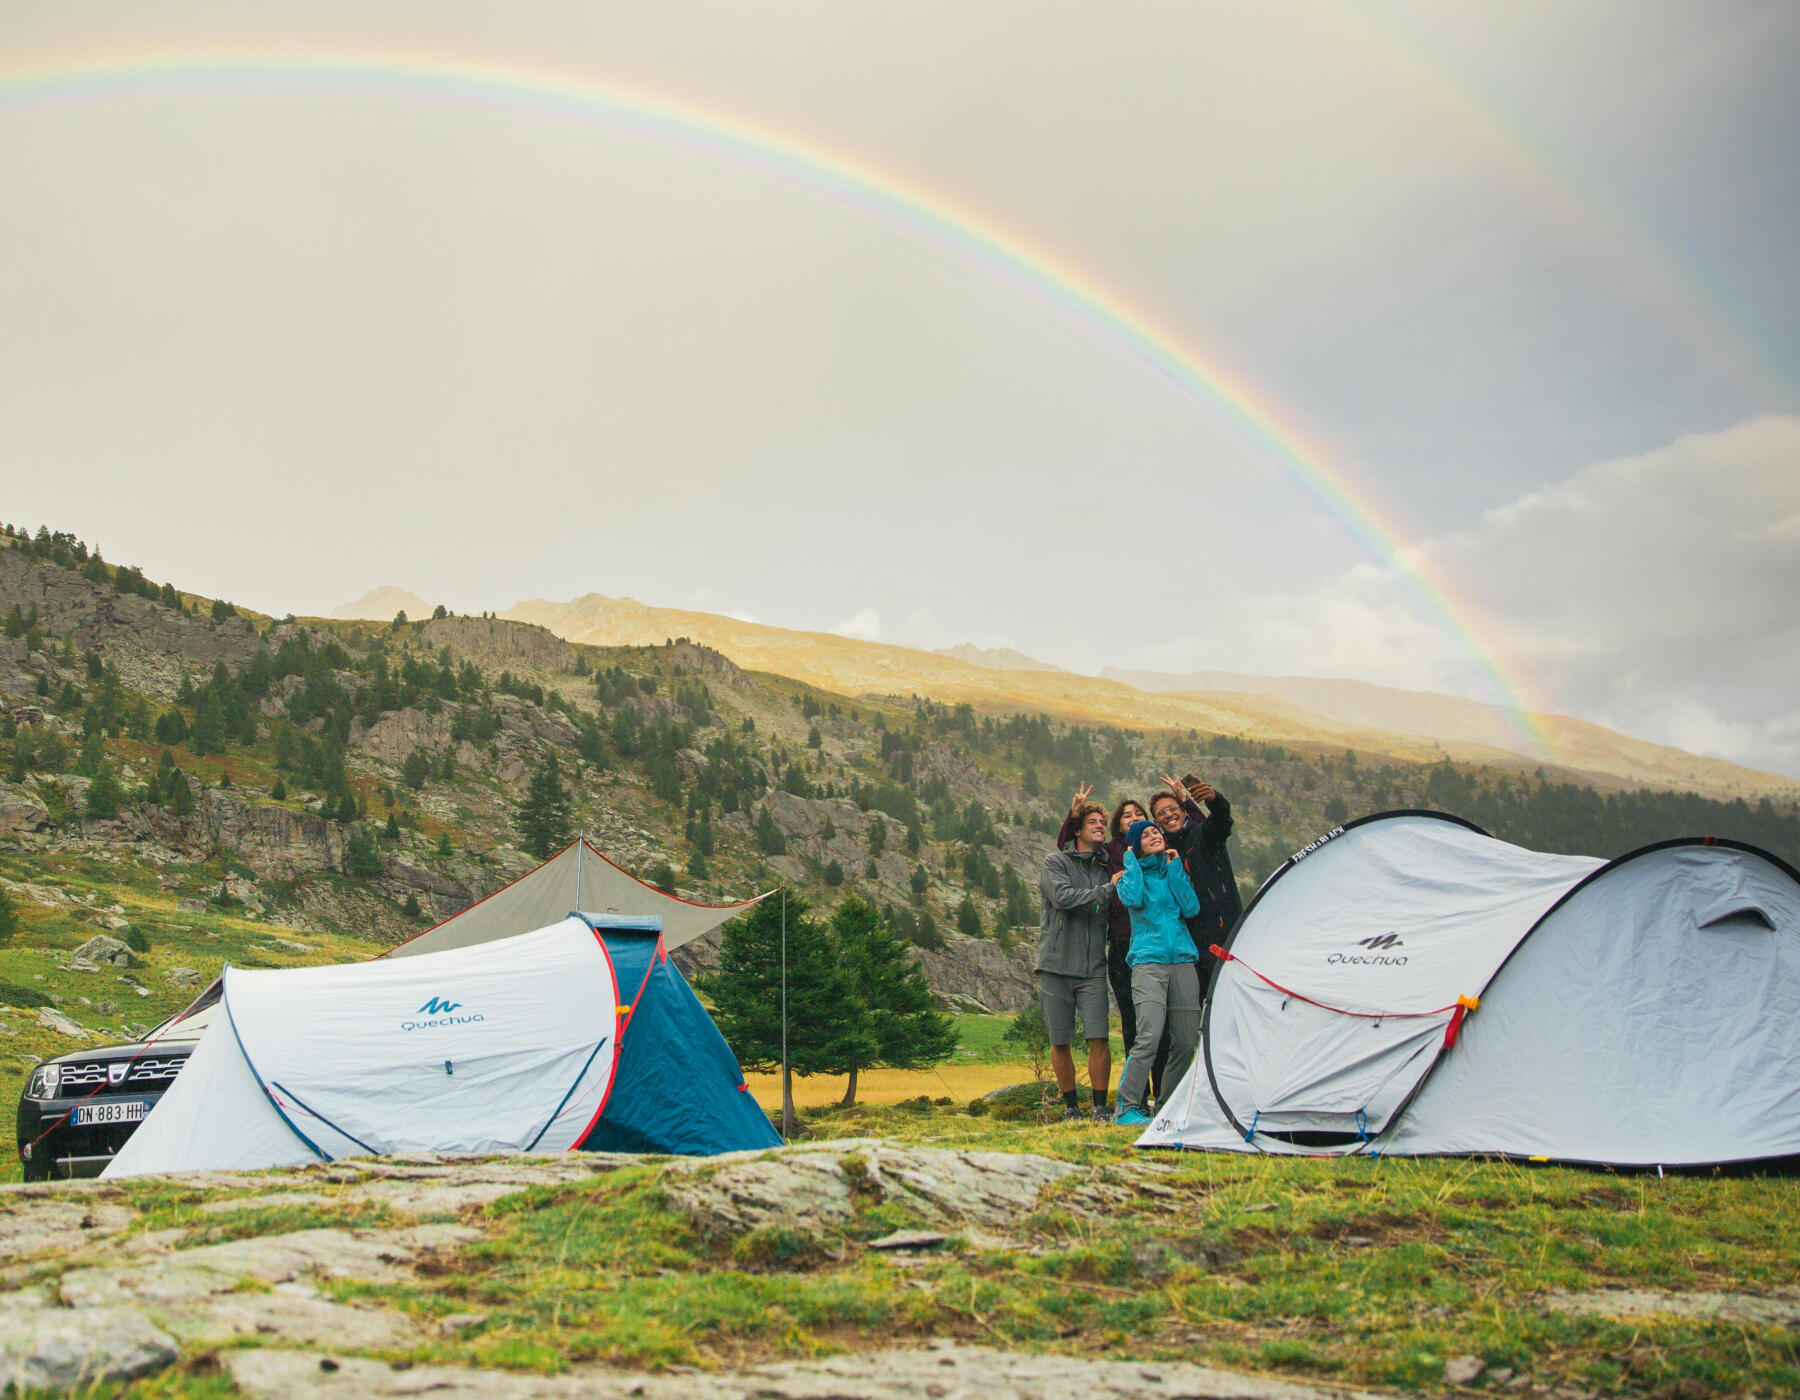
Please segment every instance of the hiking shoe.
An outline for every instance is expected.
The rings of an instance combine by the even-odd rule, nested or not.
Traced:
[[[1149,1114],[1142,1109],[1135,1107],[1128,1107],[1119,1111],[1112,1120],[1115,1125],[1133,1127],[1149,1125],[1153,1121]]]
[[[1080,1122],[1087,1120],[1087,1112],[1079,1106],[1065,1106],[1063,1112],[1063,1122]]]
[[[1110,1105],[1094,1105],[1088,1111],[1089,1116],[1096,1122],[1105,1123],[1112,1122],[1114,1111]]]

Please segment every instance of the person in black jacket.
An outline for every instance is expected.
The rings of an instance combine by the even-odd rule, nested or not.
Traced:
[[[1234,826],[1230,803],[1211,786],[1189,773],[1180,780],[1164,775],[1169,792],[1158,792],[1151,800],[1151,815],[1180,856],[1201,903],[1201,914],[1189,922],[1189,930],[1203,954],[1211,944],[1222,943],[1243,911],[1226,843]]]
[[[1201,905],[1198,915],[1185,921],[1200,953],[1198,966],[1203,1008],[1219,963],[1207,951],[1212,944],[1222,944],[1241,913],[1241,903],[1226,844],[1233,826],[1230,803],[1215,789],[1191,773],[1178,780],[1165,774],[1168,791],[1155,793],[1150,802],[1151,816],[1164,833],[1169,845],[1180,857]],[[1165,1037],[1152,1068],[1152,1084],[1157,1103],[1176,1087],[1163,1081],[1169,1047]]]

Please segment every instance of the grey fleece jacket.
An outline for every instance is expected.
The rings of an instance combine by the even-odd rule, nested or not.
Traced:
[[[1107,868],[1107,854],[1104,847],[1083,855],[1072,840],[1045,858],[1039,884],[1042,901],[1040,933],[1035,971],[1083,978],[1106,972],[1108,910],[1116,895]]]

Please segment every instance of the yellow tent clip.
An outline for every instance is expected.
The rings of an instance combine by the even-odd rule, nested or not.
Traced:
[[[629,1015],[632,1011],[632,1007],[625,1005],[619,1005],[617,1008],[617,1014],[621,1016]]]
[[[1464,995],[1459,995],[1456,1004],[1468,1012],[1478,1009],[1479,1003],[1479,997]]]

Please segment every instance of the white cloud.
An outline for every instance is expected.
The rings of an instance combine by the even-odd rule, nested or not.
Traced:
[[[1484,514],[1474,527],[1425,543],[1418,556],[1470,601],[1459,608],[1504,667],[1544,704],[1639,736],[1800,776],[1800,546],[1800,417],[1767,417],[1681,440],[1645,455],[1598,463]],[[1213,627],[1141,652],[1142,663],[1164,669],[1223,667],[1261,672],[1355,677],[1386,684],[1502,698],[1483,686],[1482,666],[1396,572],[1364,567],[1299,591],[1242,594],[1222,599]]]
[[[874,608],[865,607],[859,609],[849,617],[834,625],[831,629],[834,633],[848,637],[871,641],[879,639],[881,629],[879,616]]]

